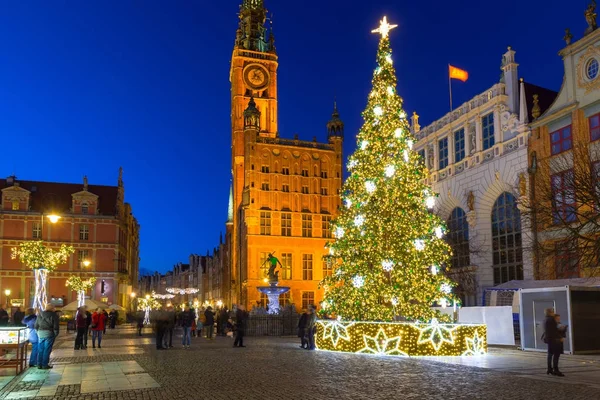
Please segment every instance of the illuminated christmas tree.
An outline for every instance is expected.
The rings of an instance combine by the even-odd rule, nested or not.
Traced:
[[[402,104],[403,100],[396,92],[396,77],[388,34],[396,26],[388,24],[385,17],[379,28],[373,31],[381,34],[377,56],[377,62],[367,106],[363,114],[364,124],[357,136],[357,151],[349,157],[348,168],[350,174],[342,190],[342,206],[338,217],[333,224],[335,241],[329,244],[328,262],[335,264],[334,273],[322,282],[325,289],[325,298],[322,306],[325,313],[347,320],[358,321],[390,321],[398,317],[411,321],[428,321],[435,317],[444,319],[431,308],[436,303],[441,305],[453,303],[452,284],[442,271],[452,251],[443,238],[445,230],[443,222],[430,211],[435,203],[435,195],[424,182],[427,172],[423,161],[419,155],[411,150],[414,142]]]

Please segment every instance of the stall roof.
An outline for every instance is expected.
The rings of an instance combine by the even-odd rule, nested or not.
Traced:
[[[514,280],[486,289],[489,290],[507,290],[530,289],[558,287],[566,286],[589,287],[600,287],[600,278],[575,278],[571,279],[545,280]]]

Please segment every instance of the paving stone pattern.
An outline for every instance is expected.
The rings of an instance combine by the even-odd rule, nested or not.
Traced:
[[[131,334],[131,343],[126,344],[142,349],[143,353],[117,354],[112,351],[105,353],[97,352],[85,357],[59,357],[54,360],[57,366],[71,367],[71,371],[81,371],[82,381],[75,384],[77,372],[72,374],[72,381],[57,382],[54,394],[35,397],[41,399],[80,399],[93,400],[116,399],[154,400],[163,399],[209,399],[213,400],[246,399],[395,399],[547,399],[561,398],[590,400],[600,398],[600,389],[591,385],[568,384],[565,378],[546,378],[541,371],[544,365],[527,375],[490,368],[489,361],[484,360],[488,368],[438,362],[427,359],[413,359],[305,351],[299,348],[294,338],[248,338],[246,348],[232,348],[232,339],[219,337],[212,341],[194,337],[191,349],[176,348],[159,352],[146,341],[139,341]],[[27,394],[35,396],[38,386],[27,386],[24,375],[6,387],[8,391],[0,392],[0,398],[12,399]],[[105,388],[102,392],[88,392],[83,381],[84,369],[99,365],[107,379],[98,379],[96,384],[87,387]],[[127,390],[123,375],[130,384],[137,379],[153,379],[157,387]],[[103,343],[103,350],[120,348],[126,353],[128,346],[116,341],[114,348],[109,335]],[[107,371],[120,378],[112,386]],[[590,370],[600,383],[600,368]],[[537,355],[534,362],[543,361],[543,356]],[[116,340],[123,339],[124,335],[120,332]],[[123,365],[132,366],[129,372]]]

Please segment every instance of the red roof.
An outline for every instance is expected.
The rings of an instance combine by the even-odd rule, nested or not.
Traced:
[[[68,213],[72,206],[72,194],[83,191],[83,184],[31,181],[25,181],[14,179],[22,188],[31,192],[30,197],[30,203],[31,211],[36,212],[45,212]],[[88,192],[98,196],[98,215],[115,216],[117,213],[117,204],[118,186],[88,185]],[[0,188],[10,187],[13,184],[7,183],[7,179],[0,179]]]

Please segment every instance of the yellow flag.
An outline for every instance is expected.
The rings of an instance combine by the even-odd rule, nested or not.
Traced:
[[[467,81],[468,79],[468,72],[464,70],[457,68],[453,66],[449,65],[449,75],[450,79],[457,79],[463,82]]]

